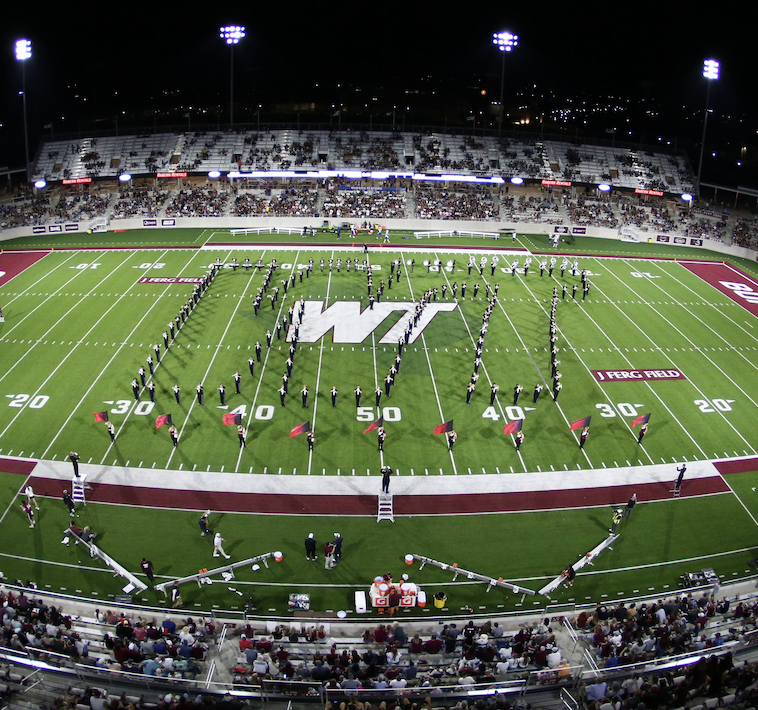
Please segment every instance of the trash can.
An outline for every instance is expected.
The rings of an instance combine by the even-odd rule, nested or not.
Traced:
[[[434,594],[434,604],[435,608],[442,609],[447,601],[447,598],[444,592],[440,591]]]

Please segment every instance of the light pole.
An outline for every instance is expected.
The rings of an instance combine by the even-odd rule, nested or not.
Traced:
[[[32,57],[31,41],[27,39],[21,39],[16,41],[15,46],[15,54],[16,60],[21,62],[22,70],[22,91],[24,130],[25,159],[26,181],[29,182],[30,178],[29,150],[28,141],[27,109],[26,102],[25,77],[25,62]]]
[[[224,40],[226,44],[230,46],[231,67],[230,70],[230,127],[233,127],[234,120],[233,115],[233,80],[234,76],[233,67],[233,51],[234,45],[238,44],[246,35],[245,26],[225,26],[220,28],[220,38]]]
[[[711,82],[719,79],[720,63],[713,59],[706,59],[703,65],[703,77],[707,79],[707,86],[706,103],[704,115],[703,131],[697,176],[695,188],[696,195],[700,197],[700,186],[705,144],[707,121],[709,110],[709,98]]]
[[[502,55],[501,83],[500,92],[500,105],[498,133],[498,140],[501,136],[504,115],[504,82],[505,60],[506,53],[510,53],[518,44],[518,36],[505,31],[498,33],[493,33],[492,43],[497,46]]]

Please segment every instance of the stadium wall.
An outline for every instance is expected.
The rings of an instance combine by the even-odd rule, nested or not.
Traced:
[[[109,221],[109,231],[163,228],[193,228],[211,230],[275,227],[288,227],[300,229],[306,226],[320,228],[324,222],[334,225],[346,223],[362,223],[365,218],[266,217],[178,218],[134,218]],[[564,225],[555,225],[547,223],[501,222],[406,219],[384,219],[379,222],[390,230],[417,231],[480,231],[496,232],[502,229],[513,229],[522,234],[544,235],[553,234],[557,226],[561,228],[562,233],[620,241],[618,230],[598,227]],[[72,223],[52,225],[15,227],[0,232],[0,242],[20,237],[35,236],[46,236],[86,232],[92,220],[85,223]],[[758,252],[744,247],[730,245],[710,240],[703,240],[702,249],[726,255],[758,261]],[[679,246],[673,239],[685,237],[677,233],[645,232],[642,236],[654,241],[659,234],[671,239],[661,246]],[[411,238],[407,244],[420,244],[421,239],[415,240]],[[681,246],[695,246],[687,239],[688,243]],[[344,242],[348,241],[347,237],[343,237]]]

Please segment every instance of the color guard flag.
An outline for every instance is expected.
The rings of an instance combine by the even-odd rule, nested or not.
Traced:
[[[156,420],[156,429],[158,429],[164,425],[172,426],[172,420],[170,414],[165,414],[163,415],[159,415]]]
[[[108,415],[107,411],[102,411],[104,412],[98,412],[94,413],[94,417],[96,422],[107,422],[108,420]]]
[[[381,417],[374,422],[365,430],[362,432],[365,434],[377,429],[378,427],[382,427],[383,425],[383,417]]]
[[[237,413],[227,413],[223,415],[223,425],[240,425],[242,419],[241,414]]]
[[[446,433],[453,430],[453,420],[449,421],[435,427],[433,432],[435,435],[440,434]]]
[[[522,430],[523,419],[518,419],[510,422],[504,426],[504,435],[515,434]]]
[[[303,433],[311,432],[311,426],[310,422],[306,422],[296,426],[291,429],[290,438],[297,436]]]
[[[632,428],[640,424],[647,424],[650,418],[651,414],[645,414],[639,416],[634,419],[632,423]]]
[[[591,420],[591,416],[589,416],[570,423],[570,430],[582,429],[589,426]]]

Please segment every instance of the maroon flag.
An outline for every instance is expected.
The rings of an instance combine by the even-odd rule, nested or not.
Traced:
[[[101,412],[97,412],[93,413],[96,422],[106,422],[109,420],[107,411],[103,411]]]
[[[164,425],[172,426],[172,420],[170,414],[164,414],[158,416],[156,420],[156,429],[158,429]]]
[[[379,427],[383,426],[383,417],[381,417],[374,422],[365,430],[362,432],[365,434],[377,429]]]
[[[310,432],[311,430],[311,426],[310,422],[306,422],[296,426],[291,429],[290,438],[297,436],[303,433]]]
[[[650,418],[651,414],[645,414],[637,417],[633,420],[632,425],[632,429],[639,424],[647,424]]]
[[[589,426],[591,420],[591,416],[571,422],[570,426],[570,430],[582,429]]]
[[[240,425],[242,419],[241,414],[237,413],[227,413],[223,415],[223,425]]]
[[[453,420],[449,421],[435,427],[433,432],[435,435],[444,433],[449,432],[453,430]]]
[[[504,435],[515,434],[522,430],[523,419],[518,419],[510,422],[504,426]]]

